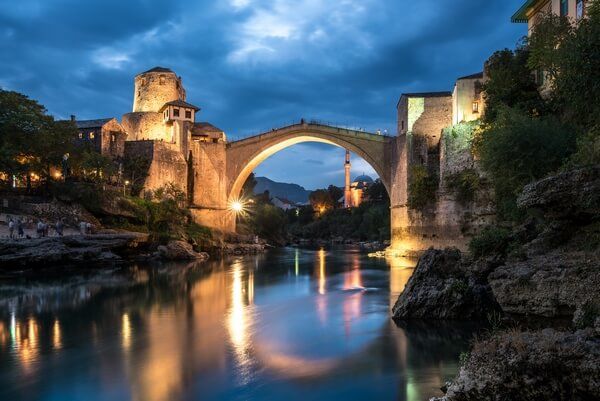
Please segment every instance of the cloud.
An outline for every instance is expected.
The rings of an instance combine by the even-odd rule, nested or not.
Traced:
[[[202,0],[21,0],[0,10],[0,81],[3,88],[20,91],[39,101],[60,119],[75,114],[80,118],[118,117],[131,110],[134,75],[157,65],[170,67],[183,77],[189,101],[202,107],[198,120],[209,121],[225,130],[229,138],[265,131],[305,119],[318,119],[341,125],[360,127],[372,132],[380,129],[395,133],[396,103],[401,92],[451,90],[456,77],[480,71],[484,60],[495,50],[512,46],[526,31],[526,26],[510,24],[510,16],[521,4],[522,0],[475,2],[471,0],[435,0],[415,2],[392,0],[228,0],[219,2]],[[258,167],[264,175],[301,183],[309,188],[322,187],[330,180],[340,180],[344,151],[327,145],[307,143],[280,152]],[[353,171],[371,173],[353,157]],[[322,166],[305,160],[323,161]]]

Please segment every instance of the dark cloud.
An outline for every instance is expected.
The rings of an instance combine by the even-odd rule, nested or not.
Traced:
[[[182,76],[191,102],[202,106],[200,119],[209,121],[222,128],[233,138],[312,118],[369,130],[386,129],[392,134],[395,129],[395,106],[400,93],[408,91],[451,90],[454,78],[482,70],[483,61],[495,50],[512,46],[525,32],[524,26],[510,24],[510,16],[524,0],[477,2],[470,0],[434,0],[423,2],[400,2],[396,0],[347,0],[343,2],[304,0],[225,0],[217,2],[190,0],[22,0],[0,9],[0,86],[25,93],[42,103],[60,119],[74,113],[81,118],[120,116],[131,109],[134,74],[157,65],[169,66]],[[275,155],[260,167],[265,175],[280,176],[286,171],[288,181],[303,181],[309,187],[319,187],[339,179],[341,150],[327,145],[306,143]],[[293,156],[304,165],[287,170],[283,161]],[[307,160],[324,161],[321,166]]]

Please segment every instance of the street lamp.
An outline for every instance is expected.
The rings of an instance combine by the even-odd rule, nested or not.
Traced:
[[[126,187],[131,183],[127,180],[124,181],[123,190],[123,196],[126,196]]]

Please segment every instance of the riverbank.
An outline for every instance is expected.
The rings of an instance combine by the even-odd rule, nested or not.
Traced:
[[[491,331],[475,341],[470,352],[462,357],[460,373],[449,386],[443,401],[508,400],[512,401],[545,399],[562,400],[594,400],[600,393],[600,273],[600,166],[561,173],[527,186],[519,199],[519,206],[531,216],[525,223],[512,229],[491,229],[473,246],[471,255],[462,254],[456,249],[430,250],[421,257],[413,275],[392,309],[394,320],[470,320],[487,321]]]

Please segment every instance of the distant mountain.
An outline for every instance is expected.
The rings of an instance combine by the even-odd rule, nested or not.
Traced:
[[[281,197],[297,203],[307,203],[309,198],[310,191],[299,185],[290,183],[281,183],[273,181],[265,177],[254,177],[257,183],[254,190],[255,194],[262,194],[267,189],[272,197]]]

